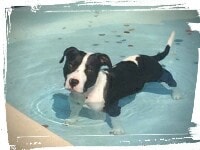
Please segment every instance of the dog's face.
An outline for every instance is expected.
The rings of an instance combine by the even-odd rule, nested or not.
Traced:
[[[111,68],[112,66],[110,59],[106,54],[96,53],[86,53],[77,49],[78,48],[72,47],[68,47],[64,52],[64,54],[60,61],[61,64],[64,60],[65,55],[66,57],[66,59],[65,64],[63,70],[65,81],[64,85],[67,90],[68,88],[68,90],[80,93],[86,92],[88,88],[89,88],[95,84],[97,77],[101,67],[105,65]]]

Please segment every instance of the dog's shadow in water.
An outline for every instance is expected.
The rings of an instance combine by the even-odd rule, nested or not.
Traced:
[[[54,94],[52,98],[53,98],[53,103],[52,108],[55,113],[55,115],[56,117],[61,119],[65,119],[69,118],[71,110],[70,109],[70,105],[68,100],[68,96],[62,93],[56,93],[58,94]],[[79,116],[89,118],[95,120],[103,119],[102,118],[103,113],[101,111],[100,113],[96,112],[93,110],[83,107],[79,114]]]
[[[138,94],[144,92],[157,94],[162,95],[171,95],[172,91],[171,89],[167,89],[166,87],[159,83],[155,82],[156,83],[146,83],[142,90],[138,93]],[[119,106],[123,107],[124,106],[128,104],[134,100],[136,95],[136,94],[132,94],[134,95],[130,95],[124,98],[119,101]]]
[[[70,107],[68,99],[68,96],[64,94],[60,93],[56,93],[58,94],[54,94],[52,98],[53,98],[53,103],[52,108],[55,113],[56,117],[61,119],[65,119],[69,117],[70,113]]]
[[[69,118],[70,112],[70,107],[68,99],[68,96],[62,93],[56,93],[58,94],[54,94],[53,97],[54,102],[53,103],[52,108],[55,113],[56,117],[61,119],[65,119]],[[157,94],[162,95],[170,95],[172,90],[168,89],[161,84],[159,83],[149,83],[147,84],[146,84],[141,92],[148,92]],[[103,119],[102,118],[102,113],[98,113],[90,109],[83,107],[79,115],[79,116],[89,118],[95,120]],[[136,94],[135,94],[128,96],[119,101],[119,105],[122,107],[128,104],[134,100]],[[106,116],[106,120],[109,124],[109,120]]]

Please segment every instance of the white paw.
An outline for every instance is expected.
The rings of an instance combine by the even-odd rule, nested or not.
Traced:
[[[121,128],[115,128],[111,130],[110,133],[110,134],[117,135],[121,135],[125,133],[123,129]]]
[[[74,118],[70,119],[66,119],[64,123],[64,125],[69,126],[74,124],[79,120],[77,118]]]
[[[182,99],[182,95],[179,88],[175,88],[173,89],[172,90],[172,95],[171,95],[174,100],[178,100]]]

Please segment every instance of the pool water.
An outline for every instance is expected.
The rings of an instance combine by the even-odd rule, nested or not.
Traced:
[[[30,8],[26,7],[15,8],[11,15],[11,27],[8,36],[7,63],[6,96],[7,102],[28,116],[74,145],[80,145],[85,146],[92,145],[96,146],[103,145],[140,145],[163,144],[194,142],[191,137],[188,129],[195,125],[191,121],[197,75],[198,55],[198,49],[200,46],[200,37],[198,32],[191,31],[188,22],[200,22],[199,18],[195,10],[176,10],[148,11],[150,10],[138,11],[112,8],[102,7],[94,9],[90,8],[79,10],[61,5],[57,6],[43,6],[35,13],[30,11]],[[165,47],[169,36],[172,31],[176,32],[175,41],[168,56],[160,62],[165,67],[172,73],[177,82],[183,98],[177,101],[172,99],[170,95],[171,89],[164,84],[152,83],[146,84],[142,92],[135,95],[130,95],[123,99],[124,106],[122,107],[121,120],[126,133],[124,135],[114,136],[109,134],[110,129],[109,122],[103,113],[98,113],[83,107],[80,114],[80,120],[77,124],[68,127],[63,124],[64,120],[68,118],[70,113],[68,99],[69,92],[65,90],[63,86],[64,80],[62,70],[63,64],[59,64],[59,61],[62,56],[63,52],[67,47],[74,46],[82,50],[89,52],[100,52],[108,54],[114,64],[131,55],[140,54],[153,55],[163,50]]]

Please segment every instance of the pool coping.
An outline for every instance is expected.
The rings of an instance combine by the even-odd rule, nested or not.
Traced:
[[[6,108],[7,128],[9,145],[14,147],[17,149],[29,149],[47,147],[57,147],[72,146],[72,144],[66,141],[60,137],[30,118],[25,115],[12,106],[10,104],[6,103]]]

